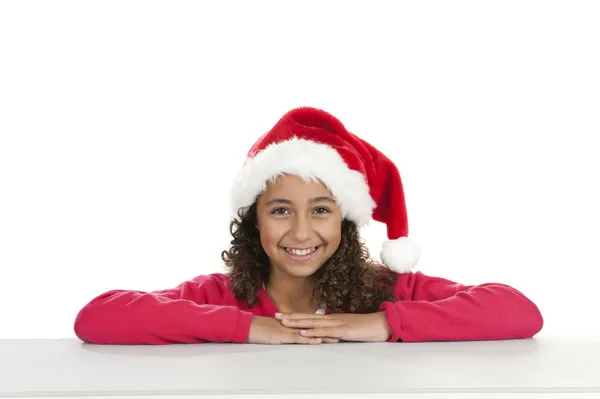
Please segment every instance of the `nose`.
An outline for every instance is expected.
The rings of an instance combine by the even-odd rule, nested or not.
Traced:
[[[292,236],[296,241],[301,242],[307,241],[311,238],[312,232],[311,222],[309,217],[301,215],[297,215],[294,219],[292,224],[291,233]]]

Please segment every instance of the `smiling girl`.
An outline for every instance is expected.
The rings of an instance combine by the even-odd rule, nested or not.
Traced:
[[[419,247],[408,235],[406,207],[401,178],[395,165],[381,152],[346,129],[338,119],[322,110],[302,106],[287,113],[251,148],[245,164],[234,182],[231,195],[232,206],[231,247],[221,254],[229,272],[197,276],[173,288],[158,291],[112,290],[95,297],[79,311],[75,321],[75,333],[84,342],[99,344],[157,344],[219,342],[277,344],[294,343],[307,344],[336,343],[342,341],[377,342],[399,342],[519,339],[532,337],[542,329],[543,319],[536,305],[519,291],[505,284],[495,283],[467,285],[413,271],[421,255]],[[359,235],[359,228],[374,220],[387,224],[388,239],[380,251],[381,262],[375,264]]]

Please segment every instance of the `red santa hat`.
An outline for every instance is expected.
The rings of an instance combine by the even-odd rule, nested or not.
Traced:
[[[250,206],[265,189],[268,182],[283,174],[293,174],[305,179],[319,179],[333,194],[344,217],[353,221],[360,227],[366,226],[371,219],[386,224],[388,239],[384,242],[380,252],[381,263],[398,273],[408,272],[415,266],[421,255],[420,247],[408,236],[407,210],[402,182],[398,169],[384,154],[362,139],[347,130],[339,120],[325,111],[309,107],[299,107],[288,112],[252,146],[242,169],[234,181],[231,196],[233,212],[237,217],[239,210]]]

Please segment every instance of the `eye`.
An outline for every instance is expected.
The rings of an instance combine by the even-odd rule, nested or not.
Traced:
[[[289,211],[285,208],[277,208],[273,210],[272,209],[271,214],[280,215],[284,215],[285,213],[283,212],[287,212]]]
[[[319,214],[323,214],[330,213],[330,210],[324,207],[317,207],[319,208],[315,208],[315,212]]]

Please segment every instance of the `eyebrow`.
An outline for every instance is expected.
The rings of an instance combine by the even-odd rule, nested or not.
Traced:
[[[321,196],[313,198],[308,201],[312,203],[324,202],[328,202],[335,203],[335,200],[327,196]],[[274,198],[276,199],[269,200],[266,204],[267,206],[270,205],[277,203],[288,204],[292,204],[292,201],[291,201],[287,199],[279,198]]]

